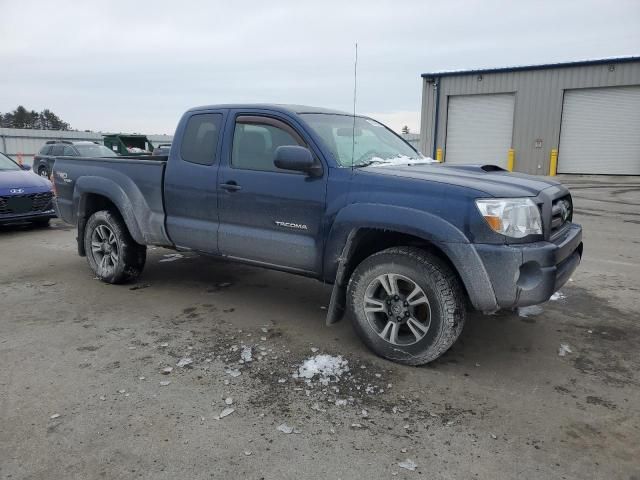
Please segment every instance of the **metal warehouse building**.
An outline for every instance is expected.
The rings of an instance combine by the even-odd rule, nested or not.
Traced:
[[[423,74],[421,122],[421,151],[447,163],[489,163],[526,173],[545,175],[559,173],[640,175],[640,57],[618,58],[556,64],[430,73]]]

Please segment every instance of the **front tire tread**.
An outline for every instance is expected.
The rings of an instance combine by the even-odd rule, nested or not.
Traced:
[[[365,259],[355,270],[351,277],[348,288],[354,326],[358,334],[370,349],[382,357],[407,365],[420,365],[428,363],[436,359],[446,352],[457,340],[463,329],[466,311],[465,295],[459,278],[445,262],[435,255],[425,250],[414,247],[403,246],[389,248],[376,253]],[[433,341],[421,351],[409,351],[409,348],[390,344],[383,344],[374,337],[375,333],[368,332],[364,329],[371,329],[366,318],[361,314],[362,294],[367,287],[362,282],[368,282],[373,275],[373,270],[387,264],[392,268],[396,263],[410,269],[413,264],[415,274],[433,281],[432,286],[441,311],[441,320],[437,334]]]

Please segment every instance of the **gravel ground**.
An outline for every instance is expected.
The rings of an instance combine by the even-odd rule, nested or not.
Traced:
[[[557,300],[524,312],[503,312],[490,316],[472,314],[458,343],[444,357],[424,368],[404,367],[376,358],[356,339],[348,320],[327,328],[323,320],[331,289],[315,281],[185,253],[180,257],[161,249],[150,249],[146,271],[136,284],[112,287],[94,279],[84,259],[77,257],[73,229],[55,220],[49,230],[4,226],[0,231],[0,478],[24,479],[163,478],[279,479],[322,478],[575,478],[640,479],[640,328],[637,311],[640,274],[640,183],[637,178],[566,177],[575,197],[576,220],[585,226],[585,260]],[[338,376],[295,378],[302,362],[317,355],[337,356]]]

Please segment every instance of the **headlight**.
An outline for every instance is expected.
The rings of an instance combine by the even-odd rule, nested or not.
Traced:
[[[490,227],[495,231],[503,235],[515,238],[522,238],[532,234],[542,234],[542,227],[540,213],[536,204],[529,198],[510,198],[506,199],[480,199],[476,200],[476,204],[480,212]]]

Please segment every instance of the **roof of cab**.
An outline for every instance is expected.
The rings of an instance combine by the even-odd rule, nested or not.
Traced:
[[[284,113],[295,114],[312,113],[329,114],[352,115],[352,114],[342,111],[318,107],[290,104],[257,104],[226,104],[210,105],[195,107],[188,110],[189,112],[216,109],[262,109],[275,111]]]

